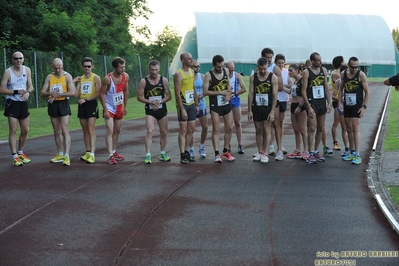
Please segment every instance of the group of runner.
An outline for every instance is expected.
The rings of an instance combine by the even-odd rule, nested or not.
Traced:
[[[205,143],[208,130],[208,108],[204,97],[209,97],[209,111],[212,124],[211,136],[215,163],[220,163],[224,160],[231,162],[235,160],[231,153],[231,142],[234,124],[238,143],[238,154],[245,154],[242,142],[241,113],[240,95],[248,91],[248,120],[254,122],[257,151],[253,156],[253,161],[267,163],[270,155],[275,155],[275,160],[282,161],[286,152],[282,144],[285,114],[290,104],[291,120],[295,135],[295,150],[285,156],[294,159],[302,159],[311,164],[324,161],[324,156],[334,153],[327,145],[327,132],[325,121],[327,113],[334,112],[334,120],[331,131],[335,150],[341,149],[337,139],[337,126],[341,125],[341,133],[345,149],[341,156],[344,161],[350,161],[354,164],[361,164],[360,149],[360,119],[364,116],[369,98],[367,78],[364,72],[359,69],[359,60],[353,56],[346,63],[341,55],[332,60],[334,70],[331,75],[331,91],[328,82],[328,71],[322,64],[321,55],[315,52],[310,55],[309,64],[304,67],[293,63],[286,68],[285,55],[277,54],[273,62],[274,52],[269,48],[264,48],[257,62],[257,67],[249,78],[249,88],[247,88],[240,73],[235,71],[234,61],[225,63],[223,56],[215,55],[212,60],[212,69],[204,74],[200,73],[200,64],[187,51],[179,56],[183,66],[173,75],[174,95],[179,125],[178,141],[180,152],[180,160],[183,165],[195,161],[194,134],[197,118],[201,123],[201,131],[198,151],[200,156],[206,158]],[[106,144],[109,164],[115,164],[125,158],[116,151],[123,118],[127,111],[128,88],[129,76],[125,71],[125,60],[117,56],[112,62],[114,70],[102,79],[92,72],[94,65],[93,60],[87,57],[82,60],[83,75],[73,79],[70,74],[63,70],[62,60],[58,58],[54,59],[52,65],[54,72],[47,76],[40,95],[48,99],[48,112],[53,127],[57,153],[51,162],[70,166],[69,151],[71,142],[68,129],[70,110],[68,98],[75,97],[79,99],[78,115],[83,130],[86,152],[79,158],[89,163],[95,163],[95,122],[98,117],[98,98],[102,106],[106,129]],[[5,115],[9,122],[9,140],[14,166],[20,166],[31,161],[23,152],[29,128],[29,113],[27,103],[30,93],[33,91],[30,68],[23,65],[24,59],[22,53],[16,51],[13,55],[13,65],[4,71],[0,91],[6,95]],[[151,60],[148,65],[149,74],[138,83],[137,101],[144,103],[146,127],[145,145],[146,151],[144,163],[152,164],[151,148],[154,129],[157,122],[160,132],[160,161],[171,161],[166,151],[168,124],[167,104],[172,98],[168,79],[160,75],[160,63],[156,60]],[[224,125],[222,150],[219,144],[221,121]],[[16,135],[18,124],[22,127],[17,150]],[[383,82],[388,85],[395,82],[395,76]],[[320,141],[323,145],[323,151],[319,151]],[[276,151],[273,144],[276,140]]]

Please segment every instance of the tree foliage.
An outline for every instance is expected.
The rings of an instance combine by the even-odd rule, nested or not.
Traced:
[[[19,49],[35,49],[43,51],[60,51],[80,57],[84,55],[97,54],[111,54],[124,55],[129,53],[133,47],[130,31],[131,26],[130,19],[141,17],[147,18],[153,12],[147,8],[147,0],[65,0],[61,1],[49,0],[20,0],[3,2],[0,14],[0,45],[10,48]]]
[[[399,28],[394,29],[392,31],[392,35],[394,42],[395,45],[398,50],[399,50]]]

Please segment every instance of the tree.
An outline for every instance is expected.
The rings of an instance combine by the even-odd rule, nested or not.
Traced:
[[[150,50],[153,57],[163,58],[167,57],[171,61],[176,53],[181,41],[181,39],[178,35],[178,33],[175,29],[168,26],[165,26],[163,30],[160,34],[157,35],[157,38],[152,45],[150,45],[151,49]]]
[[[95,54],[125,55],[132,52],[132,38],[129,32],[131,18],[146,17],[153,12],[147,8],[147,0],[65,0],[61,1],[49,0],[19,0],[17,1],[4,1],[0,10],[0,44],[8,48],[19,49],[34,49],[44,51],[61,51],[79,57]]]
[[[397,26],[397,28],[392,30],[392,35],[394,42],[395,45],[398,50],[399,50],[399,29]]]

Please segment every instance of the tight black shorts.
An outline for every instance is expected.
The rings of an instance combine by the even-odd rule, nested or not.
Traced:
[[[332,101],[332,105],[334,109],[338,107],[338,101]]]
[[[81,119],[87,119],[92,117],[99,118],[98,111],[98,105],[97,101],[88,101],[79,106],[78,104],[78,112],[77,117]]]
[[[232,108],[231,104],[228,104],[228,105],[213,107],[210,108],[210,110],[216,112],[219,116],[223,116],[229,114],[231,112]]]
[[[154,117],[156,120],[160,120],[161,119],[167,115],[167,110],[163,110],[165,109],[158,111],[160,110],[155,111],[146,109],[146,115],[150,115]]]
[[[188,118],[187,120],[183,120],[182,117],[181,111],[179,108],[177,113],[178,115],[178,121],[192,121],[196,120],[196,115],[197,115],[196,111],[196,107],[195,104],[193,104],[188,106],[184,105],[184,108],[187,114]]]
[[[354,106],[350,106],[352,107],[344,106],[344,117],[347,118],[360,118],[360,114],[359,111],[361,107],[362,106]]]
[[[48,115],[51,117],[61,117],[69,115],[71,115],[71,112],[68,100],[60,100],[58,101],[53,101],[53,103],[48,103]]]
[[[316,115],[321,115],[326,114],[327,110],[326,104],[311,104],[311,106],[313,109]]]
[[[251,112],[253,113],[253,120],[257,122],[266,121],[268,120],[269,115],[271,111],[271,109],[267,109],[267,110],[261,112],[255,111]]]
[[[299,105],[299,103],[291,103],[291,105],[290,110],[292,114],[294,114],[296,109]],[[305,106],[303,105],[301,108],[301,112],[304,111],[306,111],[307,110]]]
[[[283,112],[287,111],[287,102],[281,102],[279,101],[278,105],[279,103],[279,112]]]
[[[7,99],[5,103],[5,107],[4,116],[9,117],[13,117],[19,120],[27,118],[30,114],[28,110],[28,102],[24,101],[14,101],[11,99]]]

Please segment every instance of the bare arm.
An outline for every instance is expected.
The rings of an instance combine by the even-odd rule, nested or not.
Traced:
[[[145,78],[141,79],[138,85],[137,95],[136,97],[138,101],[147,104],[152,104],[152,102],[144,97],[144,91],[146,83]]]
[[[14,91],[13,90],[9,90],[7,89],[7,85],[10,79],[10,75],[8,70],[5,70],[3,73],[2,79],[0,87],[0,93],[2,94],[9,95],[13,95],[14,93]]]
[[[100,101],[102,105],[105,114],[106,111],[108,114],[108,111],[105,100],[105,95],[108,91],[110,87],[110,78],[107,76],[105,76],[102,81],[101,85],[100,96]]]
[[[236,95],[239,95],[245,93],[247,90],[245,83],[243,81],[242,76],[238,73],[236,71],[236,77],[239,83],[240,89],[240,90],[236,92]]]
[[[278,81],[278,91],[283,91],[283,81],[282,77],[281,70],[278,66],[275,66],[273,70],[273,75],[274,73],[277,77]]]
[[[174,81],[175,99],[177,104],[180,110],[182,110],[182,112],[185,110],[183,104],[181,97],[181,89],[182,75],[180,72],[176,72],[174,76]]]
[[[128,98],[129,94],[128,85],[129,80],[129,76],[128,74],[124,72],[123,75],[125,75],[125,86],[123,90],[124,97],[123,100],[123,112],[125,116],[127,113]]]
[[[256,74],[254,74],[250,76],[249,83],[248,100],[248,117],[251,112],[252,114],[252,106],[254,90],[254,75]],[[251,117],[252,119],[252,115],[251,113]]]
[[[163,99],[163,103],[165,103],[171,100],[172,99],[171,90],[170,92],[169,82],[167,78],[163,77],[163,82],[164,86],[165,96]]]

